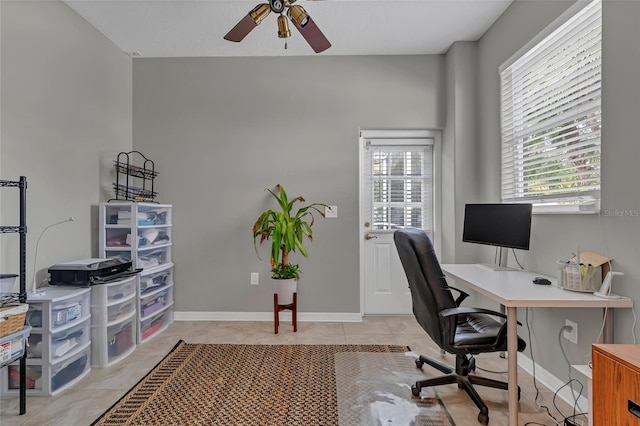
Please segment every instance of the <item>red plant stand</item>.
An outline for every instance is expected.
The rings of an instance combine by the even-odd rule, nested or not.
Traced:
[[[278,335],[279,321],[279,312],[285,310],[292,310],[292,319],[293,331],[296,332],[297,330],[297,294],[295,291],[293,294],[293,301],[291,304],[283,305],[278,305],[278,295],[274,292],[274,333]]]

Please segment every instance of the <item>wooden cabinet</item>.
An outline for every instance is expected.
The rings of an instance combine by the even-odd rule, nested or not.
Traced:
[[[640,345],[624,344],[595,344],[592,348],[593,386],[593,417],[595,426],[617,426],[640,425]]]

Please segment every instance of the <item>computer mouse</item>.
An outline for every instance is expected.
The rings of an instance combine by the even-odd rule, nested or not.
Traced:
[[[533,283],[535,284],[542,285],[547,285],[551,284],[551,281],[545,278],[541,277],[536,277],[533,279]]]

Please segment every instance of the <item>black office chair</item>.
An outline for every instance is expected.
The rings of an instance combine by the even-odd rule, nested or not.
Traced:
[[[416,320],[441,349],[456,356],[455,370],[449,366],[433,359],[420,355],[416,360],[417,367],[421,369],[425,362],[446,375],[416,382],[412,387],[413,396],[419,396],[422,388],[447,384],[457,383],[459,388],[464,389],[479,409],[478,421],[485,425],[489,423],[488,408],[472,385],[478,385],[507,390],[508,383],[470,374],[475,368],[475,361],[472,355],[482,353],[507,351],[507,337],[506,322],[497,321],[494,317],[506,318],[505,314],[481,308],[459,307],[460,303],[469,295],[448,285],[435,253],[432,243],[424,231],[411,228],[395,230],[394,239],[397,250],[408,280],[412,298],[413,310]],[[518,351],[523,351],[527,343],[518,337]],[[452,289],[459,293],[457,300],[453,298]],[[520,388],[518,388],[518,398],[520,398]]]

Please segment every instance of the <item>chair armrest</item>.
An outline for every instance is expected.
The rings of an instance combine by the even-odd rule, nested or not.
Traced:
[[[456,298],[455,302],[457,306],[460,306],[463,301],[469,296],[469,294],[455,287],[449,286],[448,287],[449,289],[454,290],[458,293],[458,297]]]
[[[468,314],[482,314],[494,316],[502,318],[507,320],[507,315],[495,311],[482,308],[470,307],[459,307],[455,308],[451,308],[443,310],[439,314],[444,318],[448,318],[446,317]],[[522,325],[518,320],[517,322],[518,325]]]

